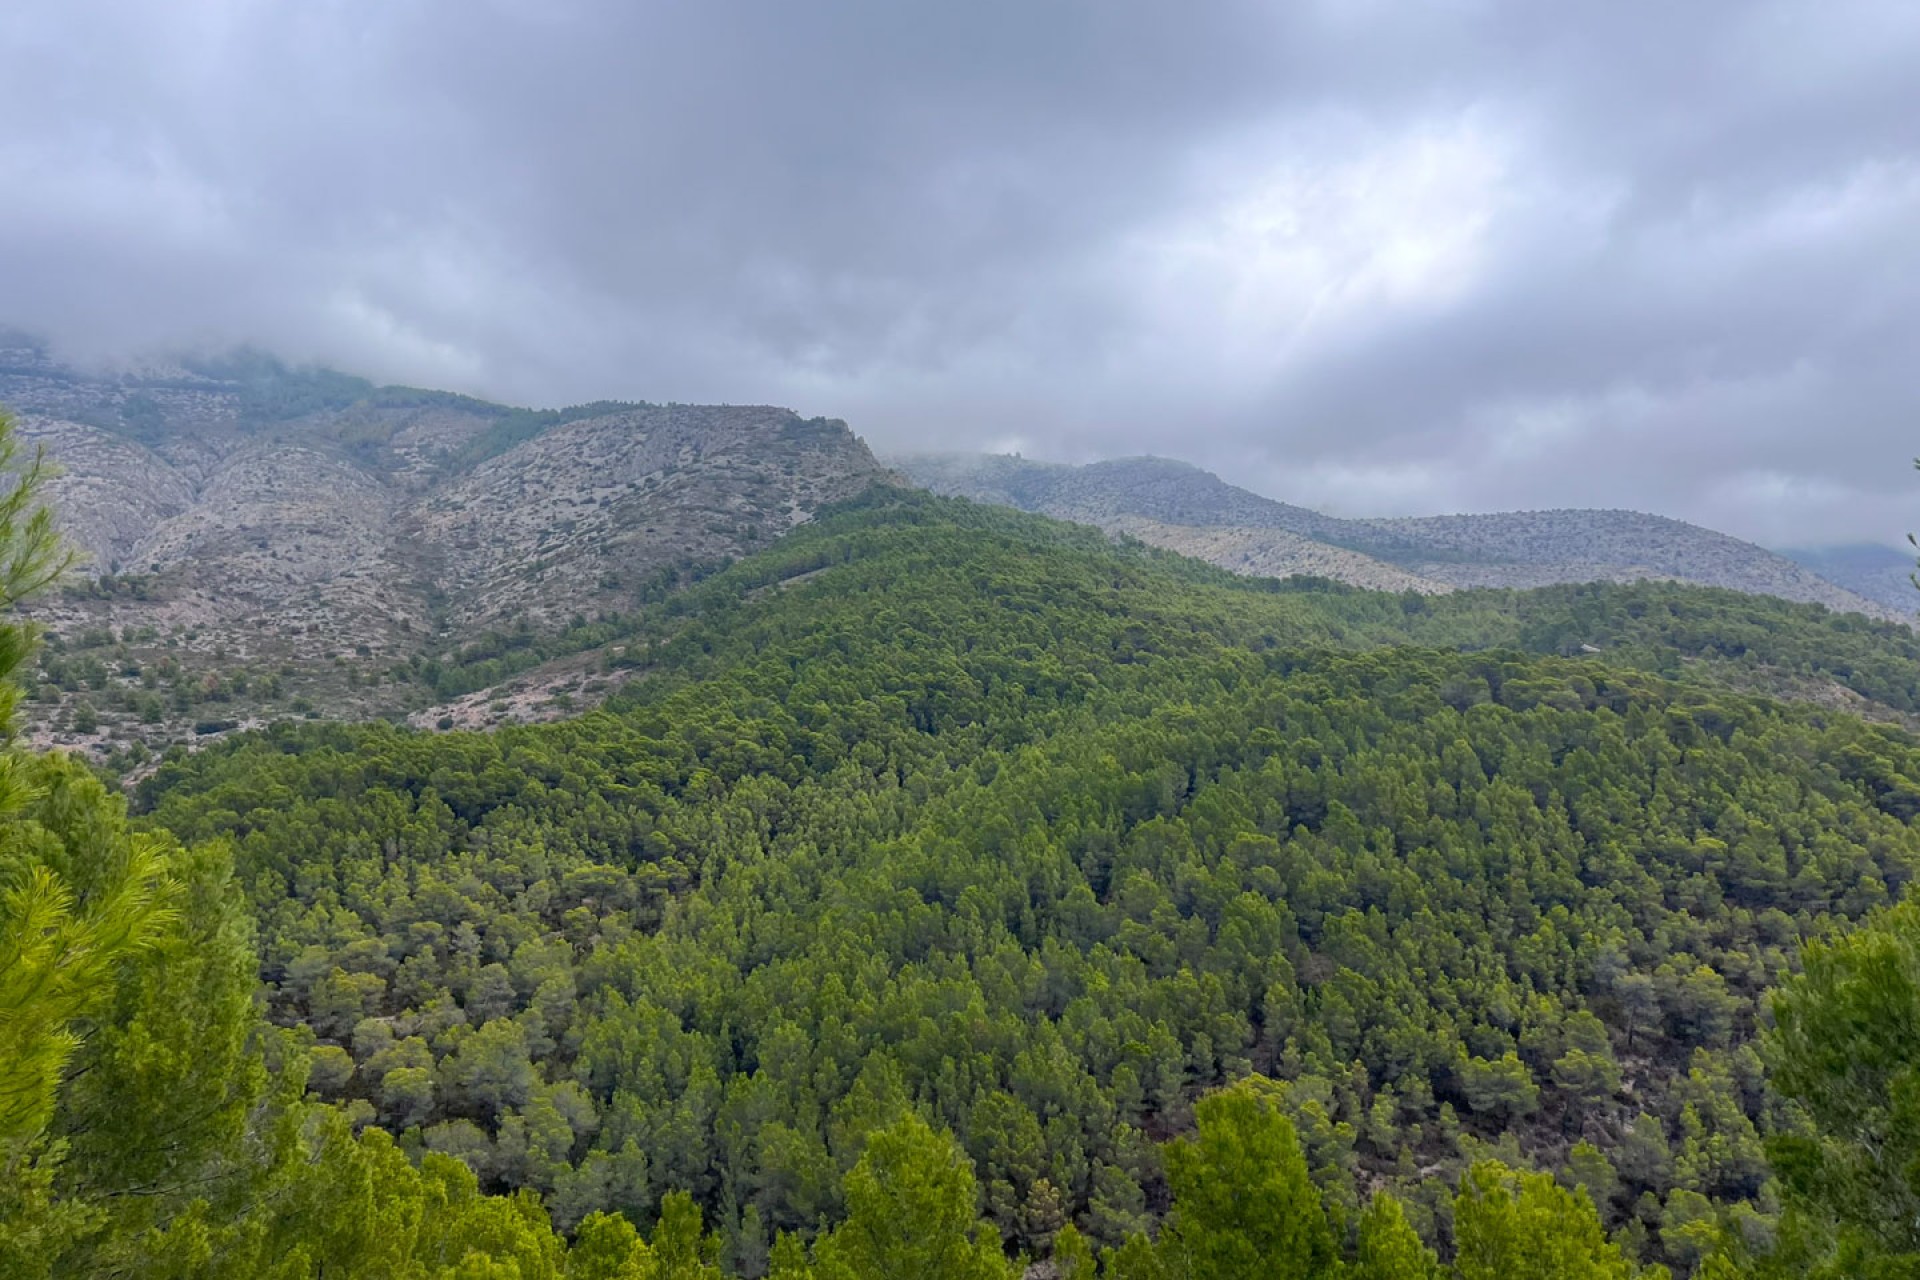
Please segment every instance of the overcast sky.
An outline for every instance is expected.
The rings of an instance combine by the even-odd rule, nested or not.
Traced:
[[[1920,519],[1920,3],[1912,1],[1344,0],[1281,4],[1112,0],[686,0],[12,0],[0,9],[0,316],[87,356],[242,342],[375,376],[548,405],[598,398],[779,403],[847,420],[880,449],[1001,447],[1068,460],[1151,452],[1189,459],[1267,494],[1348,514],[1618,505],[1673,514],[1772,544],[1897,539]]]

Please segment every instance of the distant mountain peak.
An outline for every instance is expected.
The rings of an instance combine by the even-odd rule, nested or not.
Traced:
[[[1890,608],[1903,617],[1910,618],[1920,611],[1920,590],[1915,583],[1915,552],[1880,544],[1848,544],[1821,548],[1783,549],[1780,554],[1827,579]]]
[[[1014,458],[950,455],[892,458],[892,465],[935,492],[1003,504],[1128,534],[1238,570],[1272,577],[1304,572],[1374,588],[1437,591],[1461,587],[1532,587],[1564,582],[1661,578],[1770,595],[1883,618],[1910,619],[1885,592],[1854,590],[1817,567],[1675,518],[1621,509],[1568,508],[1374,519],[1340,518],[1254,494],[1192,464],[1159,457],[1122,458],[1074,466]]]

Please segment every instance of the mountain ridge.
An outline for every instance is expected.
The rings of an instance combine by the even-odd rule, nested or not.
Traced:
[[[30,609],[48,636],[26,715],[30,739],[141,764],[146,752],[288,717],[403,718],[428,729],[550,718],[609,695],[632,671],[624,638],[684,587],[877,484],[912,483],[1101,528],[1256,578],[1324,579],[1378,591],[1439,596],[1478,586],[1533,586],[1568,580],[1690,579],[1658,563],[1495,560],[1449,519],[1356,522],[1265,498],[1172,459],[1121,459],[1080,468],[1010,457],[956,456],[890,471],[844,423],[772,407],[603,401],[551,410],[518,409],[448,392],[385,386],[322,369],[291,369],[253,353],[98,375],[65,368],[37,347],[0,340],[0,404],[19,412],[23,438],[46,446],[63,471],[50,492],[65,529],[91,560],[84,572]],[[1712,548],[1774,568],[1788,563],[1708,530],[1628,513],[1552,513],[1669,532],[1684,549]],[[1861,606],[1808,570],[1787,565],[1799,598],[1841,608]],[[1779,585],[1725,572],[1691,578],[1751,590]]]
[[[216,361],[107,375],[78,372],[19,342],[0,346],[0,404],[15,414],[25,444],[45,447],[59,468],[47,499],[84,562],[65,588],[31,605],[58,669],[68,649],[102,650],[147,690],[128,693],[78,659],[84,673],[42,683],[40,724],[94,720],[96,694],[163,731],[229,728],[254,689],[290,680],[302,701],[361,717],[389,713],[401,665],[473,645],[495,631],[551,631],[640,608],[664,580],[698,573],[773,541],[825,504],[850,496],[887,474],[846,424],[778,407],[601,402],[558,410],[522,410],[449,393],[387,387],[323,370],[293,370],[247,353]]]
[[[1313,553],[1334,567],[1327,576],[1369,587],[1396,573],[1411,578],[1404,589],[1435,591],[1465,587],[1531,587],[1563,582],[1662,579],[1755,592],[1889,620],[1908,620],[1890,605],[1829,581],[1801,563],[1725,534],[1668,517],[1619,509],[1558,508],[1491,513],[1361,519],[1332,516],[1247,491],[1189,463],[1150,456],[1074,465],[1032,461],[1013,455],[895,455],[887,461],[937,493],[989,501],[1138,536],[1176,550],[1207,546],[1228,547],[1215,562],[1232,570],[1244,562],[1242,545],[1254,530],[1279,530],[1324,546]],[[1162,527],[1140,532],[1127,524],[1141,519]],[[1334,555],[1334,550],[1365,557],[1364,562]],[[1295,548],[1295,560],[1307,559],[1308,548]]]

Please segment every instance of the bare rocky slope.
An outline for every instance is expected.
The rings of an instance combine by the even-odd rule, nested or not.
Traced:
[[[631,610],[658,596],[663,581],[747,552],[886,474],[846,425],[773,407],[610,404],[536,413],[438,392],[379,387],[334,373],[289,370],[258,356],[94,376],[61,366],[30,340],[0,338],[0,404],[18,417],[25,441],[45,446],[61,473],[51,486],[52,506],[84,560],[66,587],[31,608],[50,636],[28,724],[42,740],[94,747],[163,744],[194,728],[213,734],[260,717],[317,707],[334,714],[383,714],[417,703],[423,659],[487,649],[490,635],[548,631]]]
[[[1010,505],[1127,534],[1242,572],[1265,575],[1316,574],[1371,588],[1436,592],[1461,587],[1532,587],[1561,582],[1668,579],[1775,596],[1883,618],[1908,618],[1882,601],[1842,587],[1796,561],[1726,535],[1668,518],[1626,511],[1561,510],[1389,519],[1345,519],[1262,497],[1188,464],[1160,458],[1134,458],[1071,466],[1000,455],[917,455],[889,460],[902,473],[937,492]]]
[[[1221,526],[1169,524],[1141,516],[1122,515],[1091,521],[1112,532],[1119,533],[1250,576],[1273,577],[1307,576],[1329,578],[1369,590],[1444,593],[1455,589],[1451,583],[1419,575],[1382,560],[1281,529],[1252,526]]]

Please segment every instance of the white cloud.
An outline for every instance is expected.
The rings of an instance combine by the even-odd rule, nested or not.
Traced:
[[[1283,497],[1366,512],[1579,504],[1648,508],[1792,541],[1903,530],[1920,383],[1920,9],[1899,0],[1389,4],[1167,6],[1136,0],[905,8],[869,0],[638,9],[613,3],[264,3],[260,0],[25,0],[0,11],[0,320],[45,328],[77,351],[248,341],[386,377],[550,403],[609,396],[778,401],[843,417],[892,447],[1020,440],[1029,454],[1081,457],[1151,451],[1189,458]]]
[[[1184,212],[1171,226],[1136,237],[1114,258],[1114,271],[1139,271],[1141,314],[1190,349],[1215,353],[1221,362],[1263,379],[1294,361],[1312,358],[1316,347],[1360,338],[1369,326],[1402,312],[1441,313],[1470,293],[1487,264],[1486,236],[1508,199],[1509,148],[1468,116],[1446,122],[1422,122],[1398,136],[1378,137],[1349,121],[1316,119],[1292,122],[1271,137],[1239,138],[1199,160],[1202,207]]]

